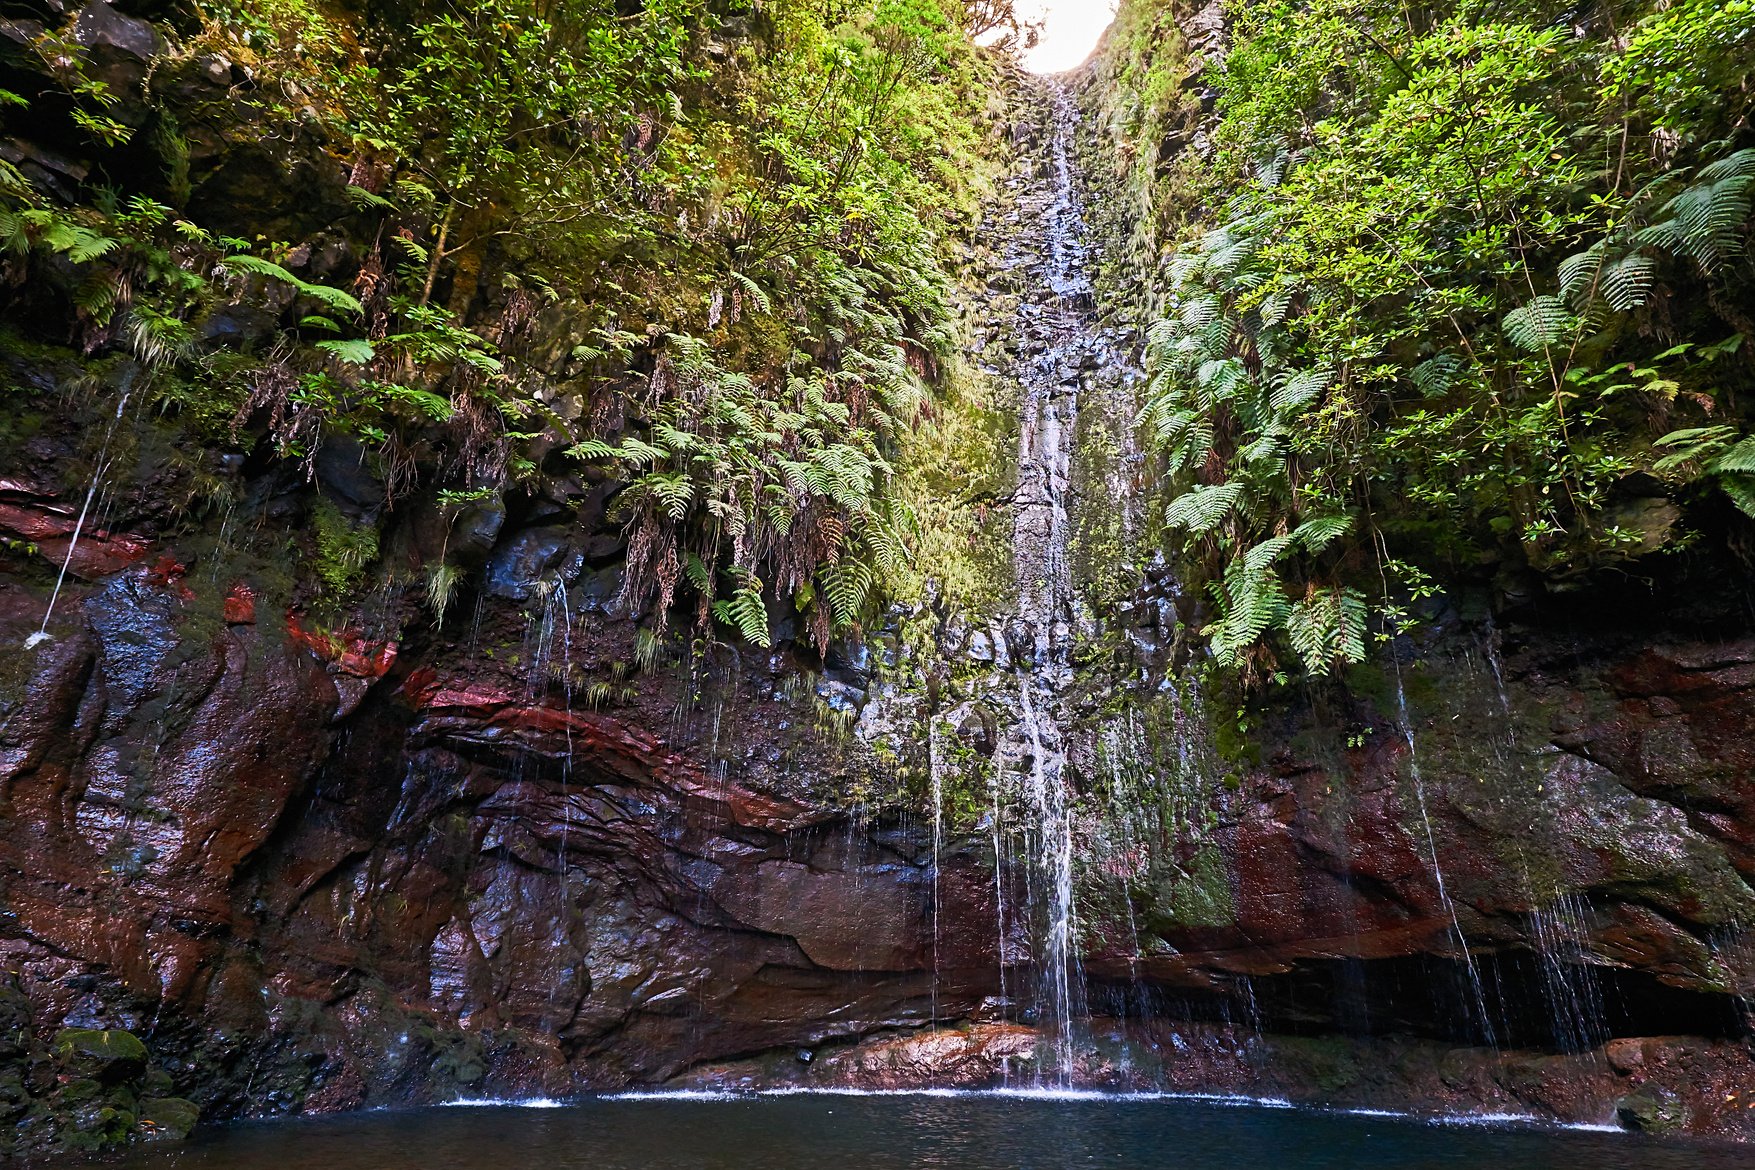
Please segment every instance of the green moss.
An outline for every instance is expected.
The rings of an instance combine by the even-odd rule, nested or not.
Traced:
[[[995,400],[999,390],[989,378],[959,362],[947,373],[941,400],[931,419],[906,436],[900,455],[902,470],[897,491],[915,518],[916,537],[912,562],[886,582],[886,592],[903,603],[919,603],[931,587],[948,610],[975,624],[1003,611],[1012,594],[1010,510],[1004,506],[1016,482],[1016,415]],[[923,647],[930,642],[930,630],[916,629],[915,645]]]
[[[1228,869],[1222,854],[1213,843],[1203,842],[1180,870],[1160,880],[1145,914],[1146,924],[1160,934],[1180,929],[1228,926],[1236,920],[1235,900]]]
[[[332,597],[344,596],[352,590],[368,565],[378,556],[379,530],[375,524],[357,524],[347,518],[336,505],[325,498],[319,498],[312,513],[316,557],[312,565],[312,572]]]

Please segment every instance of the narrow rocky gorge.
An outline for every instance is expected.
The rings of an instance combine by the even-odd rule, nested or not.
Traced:
[[[1722,604],[1641,606],[1638,591],[1501,612],[1466,592],[1435,602],[1423,633],[1394,640],[1344,697],[1315,687],[1263,707],[1244,728],[1201,670],[1203,603],[1158,550],[1137,431],[1143,338],[1099,292],[1100,157],[1080,125],[1101,115],[1086,88],[1007,73],[1001,133],[1009,160],[968,247],[963,359],[991,391],[1010,494],[978,505],[1011,550],[987,613],[898,605],[820,653],[781,604],[771,647],[715,641],[637,669],[643,616],[624,602],[629,553],[614,477],[412,510],[385,555],[468,565],[459,601],[430,622],[387,588],[337,625],[287,601],[284,566],[235,534],[296,528],[306,490],[351,517],[384,512],[385,482],[354,443],[318,443],[302,466],[253,450],[199,455],[236,504],[200,526],[170,524],[159,501],[176,443],[129,387],[146,372],[133,358],[91,369],[22,345],[3,355],[8,380],[41,400],[0,483],[0,1108],[25,1151],[137,1117],[170,1134],[203,1120],[662,1085],[695,1087],[1068,1085],[1221,1093],[1422,1112],[1488,1112],[1755,1139],[1755,1065],[1747,1006],[1755,976],[1755,642],[1738,584]],[[340,201],[351,177],[319,149],[235,165],[217,142],[216,184],[291,173]],[[159,47],[152,23],[98,1],[85,10],[109,61],[143,74]],[[76,166],[14,136],[7,159],[42,170]],[[94,417],[120,437],[88,461]]]

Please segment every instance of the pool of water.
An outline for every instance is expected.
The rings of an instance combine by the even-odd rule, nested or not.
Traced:
[[[664,1097],[606,1098],[546,1108],[497,1105],[380,1112],[216,1128],[177,1148],[138,1153],[115,1163],[136,1170],[700,1170],[1067,1170],[1084,1167],[1192,1170],[1714,1170],[1755,1166],[1751,1149],[1653,1140],[1619,1133],[1548,1129],[1512,1123],[1465,1124],[1154,1097],[1060,1099],[1015,1095],[945,1094],[862,1095],[804,1094],[710,1098]]]

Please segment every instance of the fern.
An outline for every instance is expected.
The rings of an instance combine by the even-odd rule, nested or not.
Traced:
[[[320,302],[333,311],[350,313],[357,315],[363,313],[363,306],[357,298],[341,289],[305,281],[280,265],[259,257],[248,255],[225,256],[220,262],[221,266],[233,272],[261,276],[291,285],[302,294]]]
[[[1276,561],[1294,546],[1294,536],[1284,535],[1269,539],[1250,548],[1245,554],[1243,563],[1246,570],[1250,572],[1261,572],[1272,566]]]
[[[586,439],[566,449],[565,455],[571,458],[586,462],[613,459],[619,454],[616,448],[599,439]]]
[[[828,598],[835,625],[839,628],[855,625],[864,609],[873,581],[870,567],[853,558],[843,558],[820,573],[822,593]]]
[[[1635,252],[1627,255],[1607,266],[1602,270],[1601,287],[1605,299],[1612,309],[1622,313],[1641,306],[1648,300],[1655,281],[1657,265],[1651,257]]]
[[[316,342],[314,347],[329,354],[337,360],[349,365],[365,365],[371,363],[376,357],[375,347],[368,341],[359,339],[325,340]]]
[[[739,284],[755,303],[759,312],[763,314],[769,314],[772,310],[772,302],[766,291],[754,280],[740,271],[732,270],[730,276]]]
[[[1269,404],[1274,413],[1285,414],[1295,411],[1318,399],[1332,382],[1333,372],[1325,369],[1299,372],[1288,376],[1274,389],[1269,398]]]
[[[300,280],[295,282],[300,293],[323,304],[332,311],[350,313],[356,315],[363,314],[364,310],[362,303],[349,292],[329,286]],[[464,355],[466,360],[471,356],[467,351]]]
[[[673,521],[680,521],[685,518],[694,499],[694,484],[685,473],[679,471],[651,473],[640,478],[632,486],[655,501],[662,512]]]
[[[1207,408],[1235,397],[1248,386],[1249,380],[1242,363],[1234,359],[1210,359],[1200,365],[1196,375],[1197,384],[1205,393],[1201,396]]]
[[[1448,392],[1454,383],[1456,376],[1465,366],[1462,359],[1451,353],[1441,353],[1415,366],[1409,373],[1416,388],[1426,397],[1438,397]]]
[[[1287,636],[1305,669],[1315,676],[1325,676],[1338,665],[1359,663],[1365,659],[1368,608],[1364,597],[1355,590],[1347,588],[1336,590],[1312,590],[1306,597],[1290,607],[1285,616]]]
[[[1272,328],[1284,321],[1291,304],[1291,294],[1284,291],[1279,291],[1266,296],[1257,310],[1258,319],[1264,328]]]
[[[625,436],[615,452],[616,457],[635,467],[651,466],[661,462],[667,458],[669,453],[661,447],[647,443],[634,436]]]
[[[144,305],[136,305],[128,312],[123,329],[130,346],[141,361],[148,366],[164,366],[188,355],[194,342],[193,331],[187,322]]]
[[[767,610],[761,594],[762,582],[747,573],[744,584],[727,599],[715,602],[712,608],[715,619],[736,630],[745,641],[763,648],[770,648],[772,644]]]
[[[1292,538],[1311,555],[1318,555],[1334,541],[1351,530],[1353,519],[1351,515],[1345,513],[1314,517],[1301,523],[1292,533]]]
[[[1223,484],[1199,486],[1173,500],[1166,509],[1164,519],[1168,527],[1185,529],[1193,536],[1202,536],[1216,529],[1238,506],[1242,498],[1243,488],[1240,482],[1228,482]]]
[[[1750,518],[1755,519],[1755,477],[1741,474],[1719,476],[1715,481],[1740,511]]]
[[[1502,324],[1508,339],[1519,348],[1531,351],[1540,351],[1561,341],[1572,327],[1574,320],[1559,297],[1545,294],[1535,297],[1532,301],[1507,315]]]
[[[684,561],[684,573],[686,578],[697,591],[703,594],[710,595],[713,591],[712,573],[704,561],[695,553],[688,553]]]
[[[1582,308],[1587,294],[1596,282],[1602,268],[1605,251],[1605,241],[1598,241],[1585,251],[1568,257],[1561,261],[1557,270],[1558,283],[1562,294],[1575,306]]]
[[[86,264],[103,256],[119,247],[119,241],[68,220],[54,212],[36,209],[16,213],[19,222],[37,230],[39,242],[51,251],[65,256],[73,264]]]
[[[349,184],[345,189],[348,197],[357,207],[393,212],[397,210],[396,206],[391,200],[356,185]]]
[[[426,596],[428,604],[434,615],[436,626],[442,627],[444,616],[452,601],[464,574],[457,566],[442,561],[426,568]]]
[[[1668,453],[1654,462],[1653,470],[1661,474],[1677,470],[1689,463],[1710,458],[1728,446],[1735,432],[1729,426],[1716,425],[1707,427],[1687,428],[1668,433],[1653,442],[1654,448],[1668,449]]]
[[[1737,473],[1755,473],[1755,436],[1742,440],[1728,450],[1714,458],[1707,469],[1714,474]]]
[[[1663,237],[1693,259],[1708,273],[1716,272],[1735,250],[1739,242],[1743,225],[1751,213],[1751,188],[1755,183],[1755,175],[1746,171],[1731,170],[1722,178],[1697,184],[1686,189],[1665,206],[1664,213],[1671,216],[1672,228],[1662,233]],[[1729,163],[1738,156],[1720,162]],[[1654,225],[1654,231],[1665,225]]]
[[[1229,666],[1237,665],[1262,636],[1284,620],[1288,607],[1281,582],[1275,574],[1264,570],[1252,570],[1239,561],[1228,570],[1222,583],[1213,590],[1223,613],[1222,619],[1204,630],[1220,663]]]
[[[448,422],[454,415],[455,411],[450,401],[430,391],[400,384],[371,381],[361,383],[361,389],[371,392],[385,402],[409,406],[433,422]]]

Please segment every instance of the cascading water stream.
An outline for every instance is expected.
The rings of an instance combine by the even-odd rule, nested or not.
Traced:
[[[1072,449],[1082,378],[1093,357],[1082,215],[1069,152],[1076,112],[1068,93],[1056,86],[1047,94],[1051,110],[1051,185],[1040,213],[1044,240],[1029,271],[1036,292],[1026,310],[1036,351],[1019,371],[1020,443],[1013,540],[1020,632],[1014,640],[1013,664],[1018,676],[1018,745],[1024,765],[1022,804],[1029,817],[1030,878],[1041,890],[1037,1013],[1053,1030],[1052,1065],[1037,1072],[1066,1084],[1072,1072],[1075,1024],[1083,1015],[1073,871],[1074,825],[1064,732],[1074,633],[1085,624],[1069,566]]]

